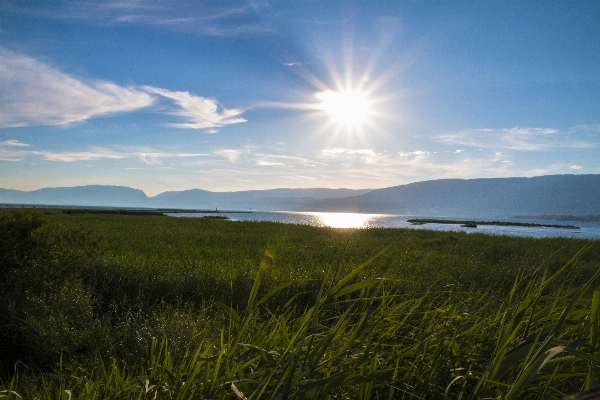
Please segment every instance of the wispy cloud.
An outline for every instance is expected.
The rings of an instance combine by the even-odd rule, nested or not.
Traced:
[[[99,81],[86,83],[25,55],[19,54],[0,47],[0,86],[2,90],[2,100],[0,104],[0,128],[39,125],[59,125],[82,121],[101,115],[128,112],[147,107],[155,101],[149,94],[132,87],[122,87],[108,81]]]
[[[0,147],[2,146],[21,147],[28,147],[32,145],[20,142],[17,140],[6,140],[2,142],[0,142]]]
[[[260,166],[284,166],[285,164],[280,162],[272,161],[264,159],[258,159],[257,161],[256,159],[256,164]]]
[[[45,18],[66,19],[77,20],[99,25],[144,25],[166,30],[185,32],[198,35],[230,37],[244,35],[258,35],[267,33],[272,30],[271,25],[265,17],[269,7],[260,8],[261,2],[254,1],[249,4],[236,2],[179,0],[175,8],[172,3],[159,0],[66,1],[54,2],[51,6],[46,5],[42,7],[35,3],[26,3],[8,0],[3,5],[7,10],[17,13],[32,15]]]
[[[285,155],[275,154],[262,154],[258,153],[260,154],[256,154],[256,161],[257,165],[261,165],[266,166],[270,165],[275,166],[286,166],[290,167],[301,166],[314,166],[319,165],[326,166],[327,164],[313,160],[309,158],[304,157]]]
[[[221,127],[225,125],[246,122],[246,119],[239,117],[243,111],[238,109],[223,109],[219,113],[219,103],[215,100],[193,95],[188,92],[174,91],[148,86],[143,86],[146,91],[171,99],[180,107],[180,110],[171,111],[169,114],[185,118],[190,122],[183,123],[172,123],[168,126],[187,129],[201,129]],[[214,134],[214,129],[207,131]]]
[[[32,154],[34,152],[22,149],[26,147],[30,147],[30,145],[25,143],[20,142],[17,140],[6,140],[0,143],[0,161],[5,161],[16,162],[21,161],[28,155]]]
[[[0,161],[6,161],[15,162],[22,161],[27,154],[29,152],[22,151],[18,151],[7,149],[0,147]]]
[[[149,106],[155,103],[158,96],[172,100],[178,108],[168,113],[183,118],[188,122],[167,124],[172,127],[184,129],[205,129],[205,133],[216,133],[218,128],[231,124],[246,122],[241,116],[243,110],[222,108],[216,100],[194,95],[187,92],[169,90],[150,86],[139,87],[123,87],[107,81],[86,82],[66,74],[46,64],[32,58],[0,47],[0,85],[2,96],[0,104],[0,128],[42,125],[60,125],[83,121],[103,115],[132,112]]]
[[[0,144],[0,160],[5,161],[19,162],[31,157],[41,158],[48,161],[61,162],[69,163],[79,161],[86,161],[104,159],[120,159],[130,157],[131,155],[122,153],[118,153],[104,148],[94,148],[89,151],[67,152],[38,151],[34,150],[14,150],[9,147],[5,147]]]
[[[358,155],[375,155],[374,151],[371,149],[353,149],[339,148],[335,148],[333,149],[324,149],[320,151],[324,154],[333,155],[339,154]]]
[[[242,150],[234,149],[224,149],[220,150],[217,150],[213,152],[226,158],[233,163],[235,163],[243,152]]]
[[[325,149],[321,150],[319,156],[327,159],[328,160],[335,160],[346,163],[346,164],[356,162],[363,164],[373,164],[378,158],[380,156],[371,149],[358,149],[336,148],[331,149]]]
[[[520,127],[500,129],[472,129],[438,136],[437,139],[446,142],[478,148],[491,148],[527,151],[539,151],[554,148],[591,148],[600,146],[600,129],[596,126],[578,126],[564,131],[548,128],[526,128]]]
[[[86,161],[104,159],[122,159],[128,157],[128,155],[120,153],[116,153],[107,149],[101,148],[96,148],[91,151],[81,152],[50,152],[46,151],[36,152],[34,153],[44,157],[47,161],[63,162],[67,162],[67,163],[79,161]]]
[[[31,147],[31,145],[19,142],[16,140],[7,140],[0,143],[0,160],[7,161],[22,161],[27,158],[36,157],[48,161],[69,163],[81,161],[88,161],[106,159],[115,159],[138,158],[148,165],[155,165],[159,164],[161,159],[168,158],[181,158],[200,157],[210,155],[206,153],[195,153],[163,152],[148,148],[123,150],[119,151],[102,147],[93,147],[86,151],[56,152],[45,150],[14,149],[16,148]]]
[[[146,149],[132,153],[132,154],[137,155],[142,161],[148,165],[155,165],[160,164],[160,160],[166,158],[179,158],[202,157],[209,155],[206,153],[173,153],[156,151],[151,149]]]
[[[408,152],[400,151],[402,152],[398,152],[398,155],[402,157],[419,156],[424,156],[430,154],[429,152],[425,151],[418,151]]]
[[[503,158],[499,155],[485,155],[482,151],[480,157],[465,157],[463,153],[447,152],[441,153],[422,151],[400,152],[376,152],[370,149],[358,152],[352,149],[335,148],[322,150],[317,157],[325,157],[328,161],[328,171],[332,171],[336,177],[337,185],[341,177],[345,181],[356,185],[359,181],[361,187],[384,187],[421,180],[456,177],[457,178],[471,178],[489,176],[504,176],[515,175],[515,167],[509,163],[503,163]]]

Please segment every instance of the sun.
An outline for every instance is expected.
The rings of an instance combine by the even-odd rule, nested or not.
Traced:
[[[386,136],[390,133],[382,123],[392,120],[397,120],[397,113],[389,114],[389,103],[396,100],[397,94],[391,93],[386,85],[394,75],[394,68],[385,71],[381,74],[373,74],[378,60],[376,56],[367,61],[366,65],[361,65],[360,70],[354,68],[350,55],[346,55],[343,65],[337,64],[338,58],[324,57],[323,61],[330,76],[325,80],[315,75],[303,63],[294,63],[290,65],[301,78],[311,85],[313,90],[301,93],[302,101],[297,103],[276,103],[282,107],[309,111],[304,117],[315,121],[311,135],[316,141],[327,140],[330,145],[338,145],[344,140],[346,146],[368,145],[375,136]]]
[[[340,126],[350,128],[357,128],[367,121],[370,113],[370,104],[366,96],[358,91],[348,90],[343,90],[337,91],[327,90],[314,95],[322,102],[316,107],[329,115],[334,123]]]

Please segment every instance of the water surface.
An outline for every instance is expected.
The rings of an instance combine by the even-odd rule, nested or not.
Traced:
[[[399,228],[422,229],[445,231],[460,231],[470,233],[484,233],[488,234],[543,238],[544,237],[561,237],[591,239],[600,239],[600,223],[595,222],[530,220],[518,219],[476,218],[478,219],[459,218],[463,220],[484,221],[521,222],[543,224],[572,225],[580,227],[582,229],[568,229],[544,227],[525,227],[480,225],[476,228],[468,228],[452,224],[430,223],[423,225],[413,225],[406,220],[417,218],[427,218],[427,216],[412,216],[381,214],[340,213],[308,212],[221,212],[217,213],[180,213],[167,215],[181,217],[199,217],[220,215],[226,216],[233,221],[265,221],[283,223],[303,224],[313,226],[337,228]]]

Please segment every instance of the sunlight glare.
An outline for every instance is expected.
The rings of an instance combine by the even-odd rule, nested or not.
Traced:
[[[357,91],[346,90],[338,91],[327,90],[316,94],[316,97],[322,102],[318,108],[329,114],[335,123],[351,128],[354,128],[365,122],[369,114],[369,103],[366,97]]]
[[[376,214],[341,213],[331,213],[315,212],[313,213],[307,213],[318,217],[322,221],[323,225],[334,228],[361,228],[365,227],[368,221],[377,216]]]

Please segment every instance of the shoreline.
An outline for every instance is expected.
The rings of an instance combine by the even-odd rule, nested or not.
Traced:
[[[460,225],[466,227],[475,228],[479,225],[509,226],[516,227],[542,227],[566,229],[581,229],[580,227],[572,225],[546,224],[527,223],[515,222],[487,221],[458,220],[429,219],[409,219],[408,222],[414,225],[422,225],[430,223]]]

